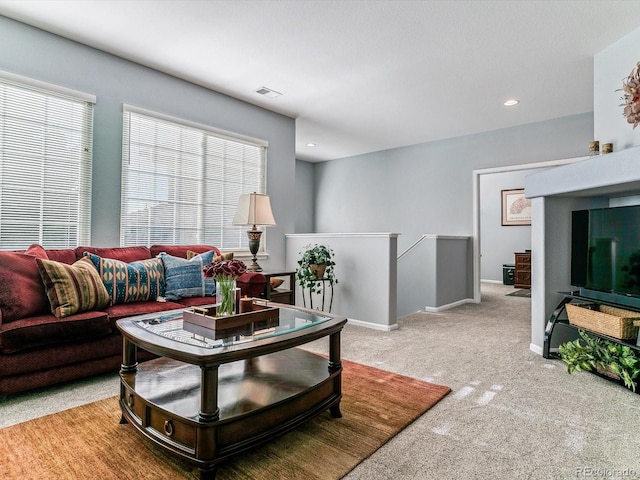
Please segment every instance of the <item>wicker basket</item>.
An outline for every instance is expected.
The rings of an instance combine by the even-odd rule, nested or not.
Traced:
[[[570,303],[566,305],[567,314],[570,324],[576,326],[598,333],[604,334],[617,339],[636,339],[638,334],[638,326],[634,326],[634,320],[640,320],[640,312],[629,311],[618,308],[605,305],[591,304],[572,304]]]

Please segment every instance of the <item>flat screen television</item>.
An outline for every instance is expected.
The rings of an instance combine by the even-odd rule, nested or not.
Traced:
[[[640,205],[572,211],[571,264],[571,284],[579,288],[582,296],[629,306],[640,307]]]

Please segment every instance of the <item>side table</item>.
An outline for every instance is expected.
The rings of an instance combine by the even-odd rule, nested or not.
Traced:
[[[266,278],[266,283],[265,288],[260,297],[269,301],[291,305],[295,305],[295,271],[277,270],[275,271],[265,271],[261,272]],[[288,277],[283,286],[275,289],[271,288],[271,278],[278,278],[281,277]]]

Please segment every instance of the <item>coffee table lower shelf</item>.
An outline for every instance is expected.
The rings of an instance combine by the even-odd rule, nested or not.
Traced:
[[[215,419],[202,418],[199,411],[202,399],[200,367],[163,357],[139,364],[135,372],[121,372],[120,404],[122,411],[122,423],[128,422],[146,437],[167,450],[195,464],[200,470],[202,478],[215,478],[216,466],[230,456],[256,446],[292,429],[329,408],[333,417],[341,417],[339,406],[341,398],[341,369],[330,371],[327,358],[296,348],[220,365],[218,373],[217,400],[220,415]]]

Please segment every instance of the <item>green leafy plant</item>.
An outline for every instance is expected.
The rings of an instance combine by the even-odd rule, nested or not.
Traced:
[[[583,371],[598,371],[606,375],[614,375],[623,381],[624,385],[635,392],[636,384],[635,380],[640,374],[640,359],[636,355],[634,350],[628,346],[612,342],[602,338],[590,335],[583,330],[579,329],[580,338],[560,345],[559,352],[563,361],[567,366],[568,373]]]
[[[298,268],[296,271],[296,277],[300,285],[304,289],[308,289],[313,293],[321,293],[319,276],[314,266],[324,266],[325,270],[321,277],[333,285],[338,283],[334,270],[335,264],[334,259],[334,251],[330,248],[324,245],[306,245],[303,250],[298,254],[302,256],[298,261]]]

